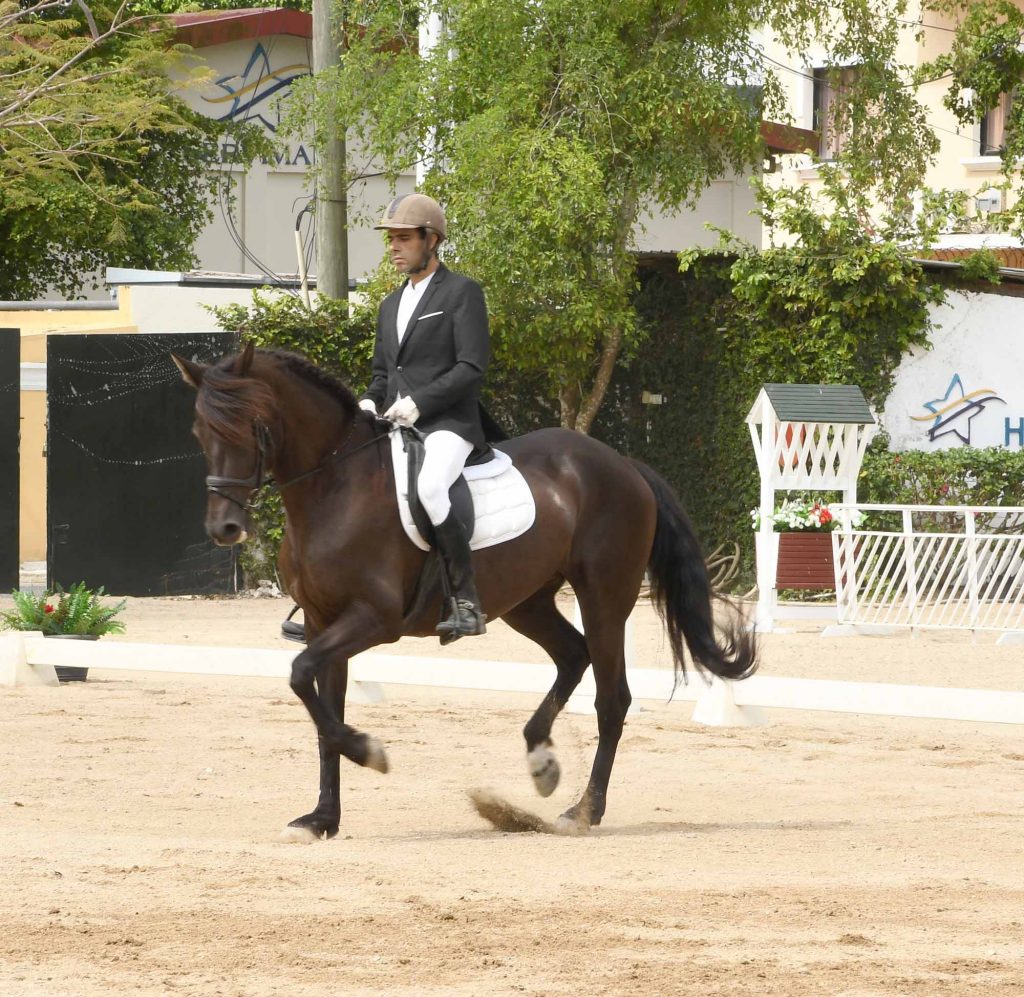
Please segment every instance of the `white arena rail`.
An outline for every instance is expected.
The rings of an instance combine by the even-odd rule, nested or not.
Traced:
[[[629,681],[635,700],[663,705],[695,703],[693,721],[714,726],[764,724],[763,708],[802,710],[1024,725],[1024,692],[912,686],[894,684],[789,678],[757,675],[740,683],[714,681],[710,686],[693,674],[688,684],[673,691],[672,669],[630,668]],[[0,686],[19,684],[57,684],[53,666],[64,665],[130,672],[263,677],[287,680],[295,650],[131,643],[127,641],[87,642],[46,640],[40,634],[0,633]],[[465,659],[413,657],[369,652],[355,656],[350,663],[349,697],[352,702],[377,702],[384,698],[383,685],[402,685],[543,695],[550,687],[556,673],[553,665]],[[589,670],[568,705],[569,712],[593,713],[594,681]]]
[[[958,629],[1006,632],[1024,632],[1024,531],[1024,507],[869,505],[836,505],[843,527],[832,534],[839,624],[869,628]],[[899,523],[896,529],[861,529],[850,526],[850,511],[876,513]],[[921,528],[927,518],[934,522],[941,516],[942,530]]]

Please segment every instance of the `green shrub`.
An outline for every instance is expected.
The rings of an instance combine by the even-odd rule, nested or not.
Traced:
[[[39,595],[19,590],[12,591],[14,609],[0,614],[0,628],[21,631],[41,631],[46,635],[102,635],[125,632],[125,624],[115,618],[124,608],[127,602],[123,600],[112,606],[102,604],[101,598],[105,593],[103,586],[94,591],[87,588],[84,583],[78,583],[66,591],[58,586]]]
[[[889,451],[884,440],[871,445],[866,455],[859,480],[858,500],[866,504],[973,506],[1024,506],[1024,450],[1013,451],[998,447],[982,448],[965,447],[936,451]],[[914,521],[918,529],[926,530],[962,529],[962,517],[952,514],[918,514]],[[1021,517],[998,514],[978,522],[978,529],[988,532],[1021,533],[1024,529]],[[864,528],[894,529],[893,514],[877,513],[865,519]]]
[[[987,505],[1024,506],[1024,450],[1013,451],[998,447],[982,448],[965,447],[935,451],[914,451],[892,452],[882,443],[869,448],[862,468],[858,496],[861,502],[926,505]]]

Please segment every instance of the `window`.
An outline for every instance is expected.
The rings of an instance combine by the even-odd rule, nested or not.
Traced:
[[[1004,151],[1007,126],[1016,94],[1015,90],[1002,93],[996,106],[986,112],[981,121],[980,136],[980,152],[981,156],[998,155]]]
[[[835,126],[835,113],[838,103],[857,80],[861,72],[861,66],[850,66],[839,68],[814,68],[813,73],[813,129],[819,133],[819,157],[826,161],[834,160],[841,152],[847,138],[847,132],[837,132]]]

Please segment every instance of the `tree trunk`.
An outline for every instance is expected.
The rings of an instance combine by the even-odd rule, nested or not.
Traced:
[[[581,432],[589,434],[594,420],[606,394],[622,345],[623,333],[621,328],[613,331],[606,341],[602,350],[600,362],[591,387],[581,405],[577,416],[575,428]]]
[[[581,393],[579,385],[563,386],[559,391],[560,412],[562,428],[577,429],[577,421],[580,405]]]
[[[597,369],[591,386],[578,403],[574,428],[588,435],[607,392],[623,342],[624,332],[621,327],[611,331],[603,345]],[[619,222],[619,240],[613,251],[616,257],[621,257],[629,240],[636,217],[638,205],[637,197],[630,193],[625,196],[618,210]],[[565,416],[563,407],[563,425],[565,425]]]

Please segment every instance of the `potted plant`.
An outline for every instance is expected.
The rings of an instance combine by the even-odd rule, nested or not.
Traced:
[[[771,519],[773,531],[779,533],[778,559],[776,574],[776,589],[833,589],[835,585],[832,541],[829,534],[840,526],[826,502],[799,498],[786,501],[773,514]],[[759,510],[752,510],[751,514],[755,531],[761,526]]]
[[[106,594],[103,587],[91,591],[81,581],[66,591],[60,585],[41,594],[17,590],[11,592],[15,607],[10,611],[0,612],[0,629],[27,631],[41,631],[45,637],[72,639],[95,640],[106,634],[123,632],[126,625],[115,617],[125,608],[126,599],[114,605],[105,605],[100,598]],[[57,665],[56,670],[60,682],[86,681],[88,668]]]

